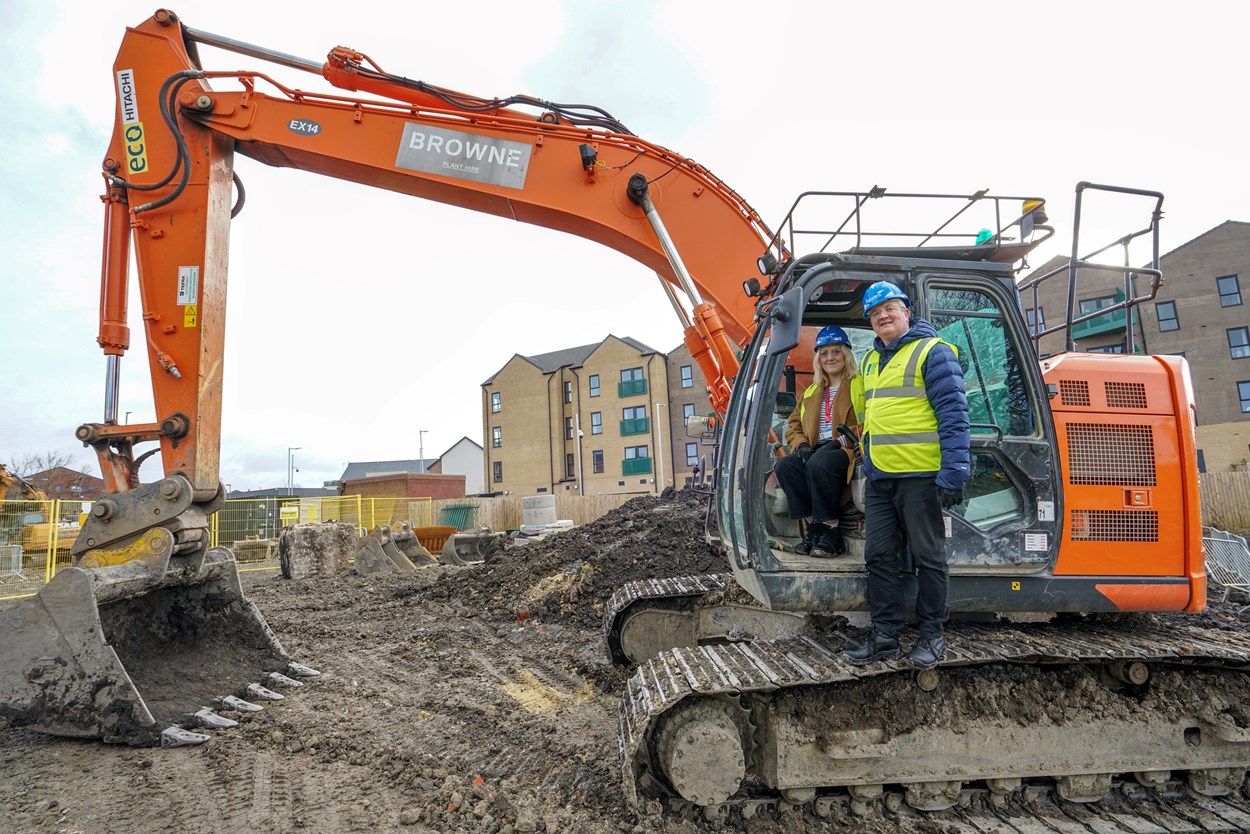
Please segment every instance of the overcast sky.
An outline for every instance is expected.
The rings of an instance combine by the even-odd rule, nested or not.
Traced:
[[[804,189],[975,192],[1044,195],[1060,235],[1032,261],[1067,252],[1074,184],[1084,179],[1165,192],[1164,252],[1227,220],[1248,220],[1244,35],[1250,14],[1240,4],[1193,2],[768,2],[479,2],[458,4],[361,0],[329,8],[307,3],[190,0],[174,7],[188,26],[318,61],[339,43],[366,52],[388,71],[482,96],[517,94],[602,106],[641,136],[701,161],[747,199],[773,227]],[[535,354],[627,335],[665,352],[679,345],[682,332],[652,272],[615,252],[580,238],[236,157],[249,201],[232,228],[222,444],[222,479],[237,490],[286,485],[288,447],[297,447],[295,484],[308,487],[339,477],[347,461],[414,458],[437,456],[465,435],[481,443],[480,385],[516,353]],[[111,65],[125,28],[151,16],[155,1],[8,0],[0,5],[0,51],[6,82],[0,89],[0,139],[8,176],[0,194],[0,463],[31,452],[64,451],[94,474],[94,457],[72,438],[78,423],[102,419],[105,361],[96,344],[102,218],[100,165],[111,131],[115,103]],[[122,410],[134,423],[154,420],[137,290],[131,290],[132,348],[122,363]],[[313,76],[205,50],[207,69],[262,69],[293,87],[324,89]],[[571,300],[588,295],[610,299],[599,311]],[[160,476],[154,460],[142,470],[145,482]],[[1131,221],[1144,226],[1146,208],[1138,205]]]

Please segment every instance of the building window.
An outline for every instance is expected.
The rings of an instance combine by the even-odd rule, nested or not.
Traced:
[[[1125,343],[1115,344],[1085,348],[1085,352],[1091,353],[1110,354],[1123,354],[1125,351]]]
[[[646,406],[637,406],[623,408],[623,418],[620,424],[620,432],[622,436],[636,435],[648,433],[650,429]]]
[[[1035,308],[1029,307],[1024,310],[1029,333],[1035,335],[1046,328],[1044,314],[1044,308],[1040,307]]]
[[[572,453],[566,453],[566,478],[575,478],[575,455]]]
[[[493,462],[493,479],[494,483],[501,483],[503,480],[503,464],[500,460]]]
[[[572,403],[573,399],[573,387],[571,381],[564,381],[564,403]]]
[[[1250,381],[1241,381],[1237,383],[1241,409],[1242,413],[1250,413]]]
[[[591,425],[592,435],[597,435],[602,434],[603,430],[602,423],[602,416],[601,412],[591,412]]]
[[[651,474],[651,463],[647,445],[625,447],[625,457],[622,463],[622,476]]]
[[[566,439],[574,439],[574,421],[572,417],[565,417],[565,431]]]
[[[1217,285],[1220,297],[1221,307],[1238,306],[1242,304],[1238,275],[1233,275],[1221,276],[1217,278]]]
[[[682,412],[683,424],[687,424],[690,418],[695,417],[695,404],[691,403],[687,403],[682,405]]]
[[[592,374],[589,378],[589,397],[596,397],[600,396],[600,378],[598,374]]]
[[[1155,303],[1160,332],[1165,332],[1174,331],[1179,329],[1179,323],[1177,315],[1176,305],[1174,301],[1168,301]]]
[[[688,365],[682,365],[680,369],[681,388],[693,388],[693,381],[692,366]]]
[[[497,426],[492,427],[492,439],[491,443],[493,448],[500,448],[502,445],[502,428]]]
[[[595,474],[602,474],[604,471],[604,454],[602,450],[594,450],[592,453],[592,469]]]
[[[686,449],[686,465],[693,468],[698,462],[698,448],[696,443],[692,442],[685,443]]]
[[[501,392],[493,392],[490,394],[491,404],[491,413],[499,413],[501,410]]]
[[[620,375],[621,380],[618,386],[618,396],[623,397],[633,396],[647,393],[647,386],[642,367],[637,367],[621,370]]]
[[[1104,308],[1109,307],[1115,303],[1115,295],[1079,300],[1079,315],[1083,316]]]
[[[1230,357],[1234,359],[1250,356],[1250,328],[1242,327],[1228,329],[1226,332],[1230,351]]]

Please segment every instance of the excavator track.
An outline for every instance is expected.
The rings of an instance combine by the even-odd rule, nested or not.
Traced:
[[[807,613],[775,611],[762,606],[735,583],[731,574],[708,574],[634,581],[618,588],[605,606],[604,621],[605,640],[610,662],[620,665],[635,665],[669,648],[717,643],[783,639],[797,636],[809,630]]]
[[[961,805],[972,790],[1014,799],[1039,788],[1068,803],[1097,803],[1121,783],[1136,783],[1149,793],[1181,782],[1189,795],[1206,798],[1240,796],[1250,759],[1250,635],[1240,631],[1204,630],[1132,616],[1120,621],[1083,619],[1038,625],[950,624],[946,656],[936,669],[917,672],[900,660],[855,667],[839,654],[845,634],[667,649],[641,665],[630,679],[620,711],[620,754],[626,798],[633,804],[655,799],[700,809],[711,818],[737,808],[746,815],[762,805],[814,805],[818,813],[841,801],[860,811],[875,803],[933,813]]]

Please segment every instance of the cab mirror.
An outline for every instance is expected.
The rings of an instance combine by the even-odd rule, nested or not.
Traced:
[[[783,353],[787,353],[799,345],[801,336],[803,303],[801,289],[796,287],[784,293],[768,308],[767,315],[771,319],[768,355],[773,356]]]

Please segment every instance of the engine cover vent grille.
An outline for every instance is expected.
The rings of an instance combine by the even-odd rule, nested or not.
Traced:
[[[1108,407],[1144,410],[1147,406],[1146,389],[1143,383],[1106,381],[1105,386],[1105,394]]]
[[[1090,399],[1088,381],[1060,379],[1059,386],[1062,404],[1068,406],[1090,406]]]
[[[1069,482],[1074,485],[1113,485],[1156,486],[1155,456],[1150,426],[1071,423],[1067,425]]]
[[[1158,513],[1153,511],[1115,510],[1073,510],[1071,514],[1071,537],[1073,541],[1140,542],[1158,542]]]

